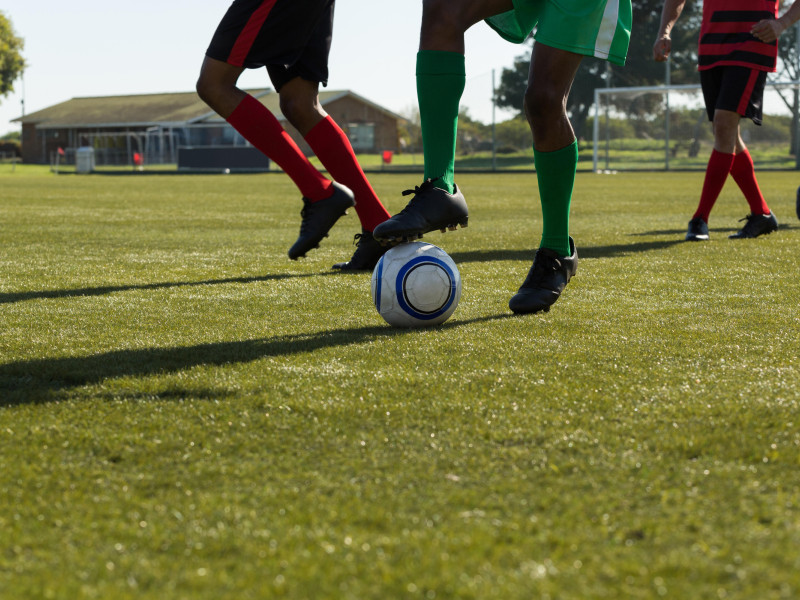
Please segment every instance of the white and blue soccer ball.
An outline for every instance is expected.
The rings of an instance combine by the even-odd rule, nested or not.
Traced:
[[[371,285],[373,301],[378,312],[389,324],[399,327],[424,327],[440,324],[447,320],[455,310],[461,297],[461,278],[456,264],[445,251],[434,245],[421,242],[411,242],[397,245],[386,252],[378,262],[372,274]]]

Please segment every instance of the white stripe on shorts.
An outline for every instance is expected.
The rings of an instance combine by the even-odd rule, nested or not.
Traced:
[[[608,0],[605,9],[603,17],[598,32],[595,44],[594,56],[598,58],[608,58],[616,32],[618,22],[619,8],[619,0]]]

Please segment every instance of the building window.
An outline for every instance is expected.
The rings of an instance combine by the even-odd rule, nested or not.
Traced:
[[[375,123],[348,123],[349,139],[354,150],[359,151],[365,151],[374,150],[375,146]]]

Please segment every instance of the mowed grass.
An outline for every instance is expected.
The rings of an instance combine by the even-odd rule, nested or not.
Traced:
[[[702,185],[702,173],[579,174],[570,224],[581,257],[577,274],[550,313],[512,317],[506,303],[526,274],[541,232],[536,180],[532,174],[462,175],[459,180],[470,204],[470,227],[455,233],[425,235],[455,258],[464,280],[461,304],[447,324],[427,330],[397,330],[386,325],[371,306],[369,275],[332,274],[330,265],[350,257],[359,223],[353,211],[306,260],[292,262],[285,256],[299,229],[300,197],[284,174],[220,176],[57,176],[18,169],[0,176],[0,597],[11,599],[381,599],[798,598],[800,591],[800,225],[794,213],[797,173],[762,173],[761,185],[781,223],[780,232],[757,240],[728,240],[749,210],[730,181],[712,214],[710,243],[681,242]],[[406,204],[399,192],[420,182],[407,175],[375,174],[370,179],[392,213]]]

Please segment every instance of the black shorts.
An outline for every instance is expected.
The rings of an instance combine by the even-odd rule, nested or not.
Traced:
[[[735,112],[745,118],[749,118],[757,125],[761,125],[763,97],[767,75],[766,71],[737,66],[720,66],[700,71],[701,85],[709,120],[713,121],[715,110],[719,109]]]
[[[258,68],[266,66],[271,80],[276,90],[295,77],[299,77],[326,85],[328,78],[328,59],[332,35],[335,0],[234,0],[215,31],[206,54],[210,58],[247,68]]]

